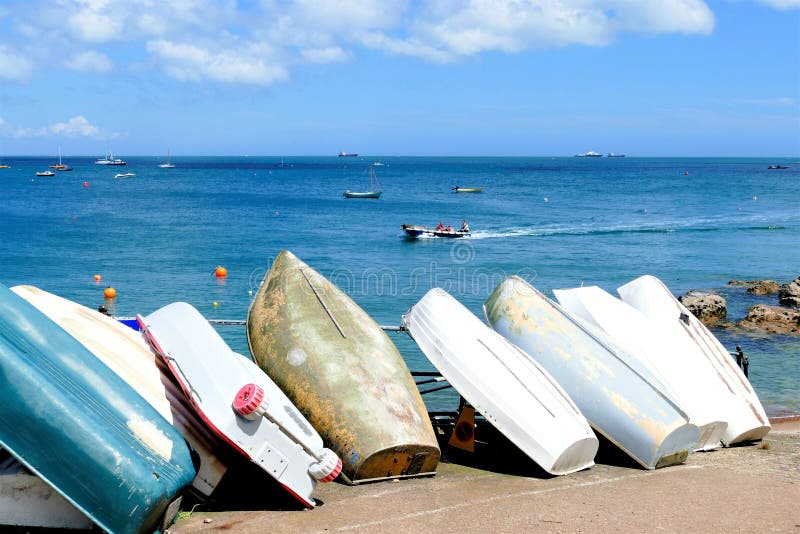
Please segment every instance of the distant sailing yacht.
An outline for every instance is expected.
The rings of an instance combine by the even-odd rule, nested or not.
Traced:
[[[376,199],[380,198],[382,192],[380,183],[374,169],[374,165],[369,165],[370,187],[369,191],[357,192],[346,190],[343,194],[345,198],[369,198]]]
[[[171,163],[171,160],[170,153],[168,150],[167,162],[160,164],[159,165],[160,168],[173,168],[176,166],[175,165]]]
[[[62,162],[62,157],[61,148],[59,144],[59,162],[58,164],[50,165],[50,168],[55,170],[58,171],[72,171],[73,169],[74,168],[70,167]]]

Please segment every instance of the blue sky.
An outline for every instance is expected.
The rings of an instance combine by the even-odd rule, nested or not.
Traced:
[[[99,155],[111,150],[121,155],[260,155],[333,155],[343,150],[371,155],[564,156],[587,150],[645,156],[800,156],[800,0],[493,0],[219,0],[93,0],[1,1],[0,15],[0,155],[49,154]]]

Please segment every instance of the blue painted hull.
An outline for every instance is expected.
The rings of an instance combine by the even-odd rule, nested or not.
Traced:
[[[195,475],[189,451],[181,435],[125,382],[72,337],[22,298],[0,284],[0,444],[102,528],[114,532],[151,532],[156,530],[169,505],[188,487]]]

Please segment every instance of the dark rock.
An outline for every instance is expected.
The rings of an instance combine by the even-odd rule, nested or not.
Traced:
[[[716,325],[725,319],[727,312],[727,301],[721,296],[709,293],[700,292],[692,290],[678,299],[690,312],[706,325]]]
[[[781,285],[778,291],[779,303],[786,306],[800,307],[800,276],[798,278],[789,283]]]
[[[733,280],[729,280],[728,285],[747,285],[752,281],[739,280],[731,279]]]
[[[771,306],[759,304],[750,308],[747,316],[744,320],[739,322],[738,326],[761,329],[771,333],[784,334],[792,334],[796,335],[800,334],[800,310],[776,306]]]
[[[777,293],[779,289],[780,285],[776,281],[772,280],[759,280],[755,281],[752,281],[746,292],[750,294],[761,295],[767,295]]]

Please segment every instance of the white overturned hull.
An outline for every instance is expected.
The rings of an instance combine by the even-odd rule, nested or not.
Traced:
[[[254,363],[247,357],[234,353],[204,317],[188,303],[177,302],[164,307],[145,317],[137,316],[139,323],[156,352],[163,358],[202,418],[215,434],[278,481],[284,488],[306,507],[313,508],[315,504],[312,494],[318,480],[311,473],[320,467],[314,455],[325,456],[334,461],[327,475],[332,473],[339,459],[330,450],[324,449],[321,437],[274,382]],[[263,401],[257,401],[251,407],[251,418],[236,411],[235,402],[243,386],[254,385],[263,393]]]
[[[704,360],[724,387],[720,389],[715,408],[722,414],[728,425],[722,441],[729,445],[763,438],[771,428],[768,418],[761,403],[747,378],[734,362],[727,351],[710,331],[679,302],[658,278],[646,274],[617,289],[622,300],[636,309],[653,321],[663,330],[667,338],[673,342],[673,350],[687,350],[689,358]]]
[[[513,276],[503,281],[483,305],[487,319],[495,330],[525,351],[552,375],[569,395],[596,431],[602,434],[648,470],[684,462],[699,439],[699,429],[688,421],[688,417],[672,399],[661,389],[657,379],[630,356],[613,348],[602,338],[590,332],[560,307],[519,277]]]
[[[46,482],[29,471],[12,456],[8,455],[7,451],[0,449],[0,501],[0,527],[34,527],[39,528],[88,530],[92,528],[93,522]]]
[[[404,325],[430,361],[456,390],[480,413],[511,441],[548,473],[562,475],[592,467],[599,443],[579,409],[552,377],[526,354],[485,325],[465,307],[442,289],[433,288],[404,316]]]
[[[700,428],[700,437],[695,447],[696,450],[711,450],[719,446],[728,425],[714,402],[718,397],[718,390],[725,387],[705,360],[694,358],[690,351],[677,349],[662,329],[636,309],[596,286],[589,286],[566,290],[555,290],[554,294],[561,305],[575,317],[602,331],[612,342],[637,359],[656,376],[669,394],[688,414],[691,422]]]
[[[152,351],[140,334],[108,316],[97,311],[32,286],[16,286],[10,289],[34,306],[76,339],[102,362],[130,385],[138,394],[183,435],[187,442],[200,458],[200,465],[192,485],[200,493],[207,496],[211,494],[227,470],[227,466],[216,454],[220,444],[197,415],[179,387],[172,381],[170,372]]]

